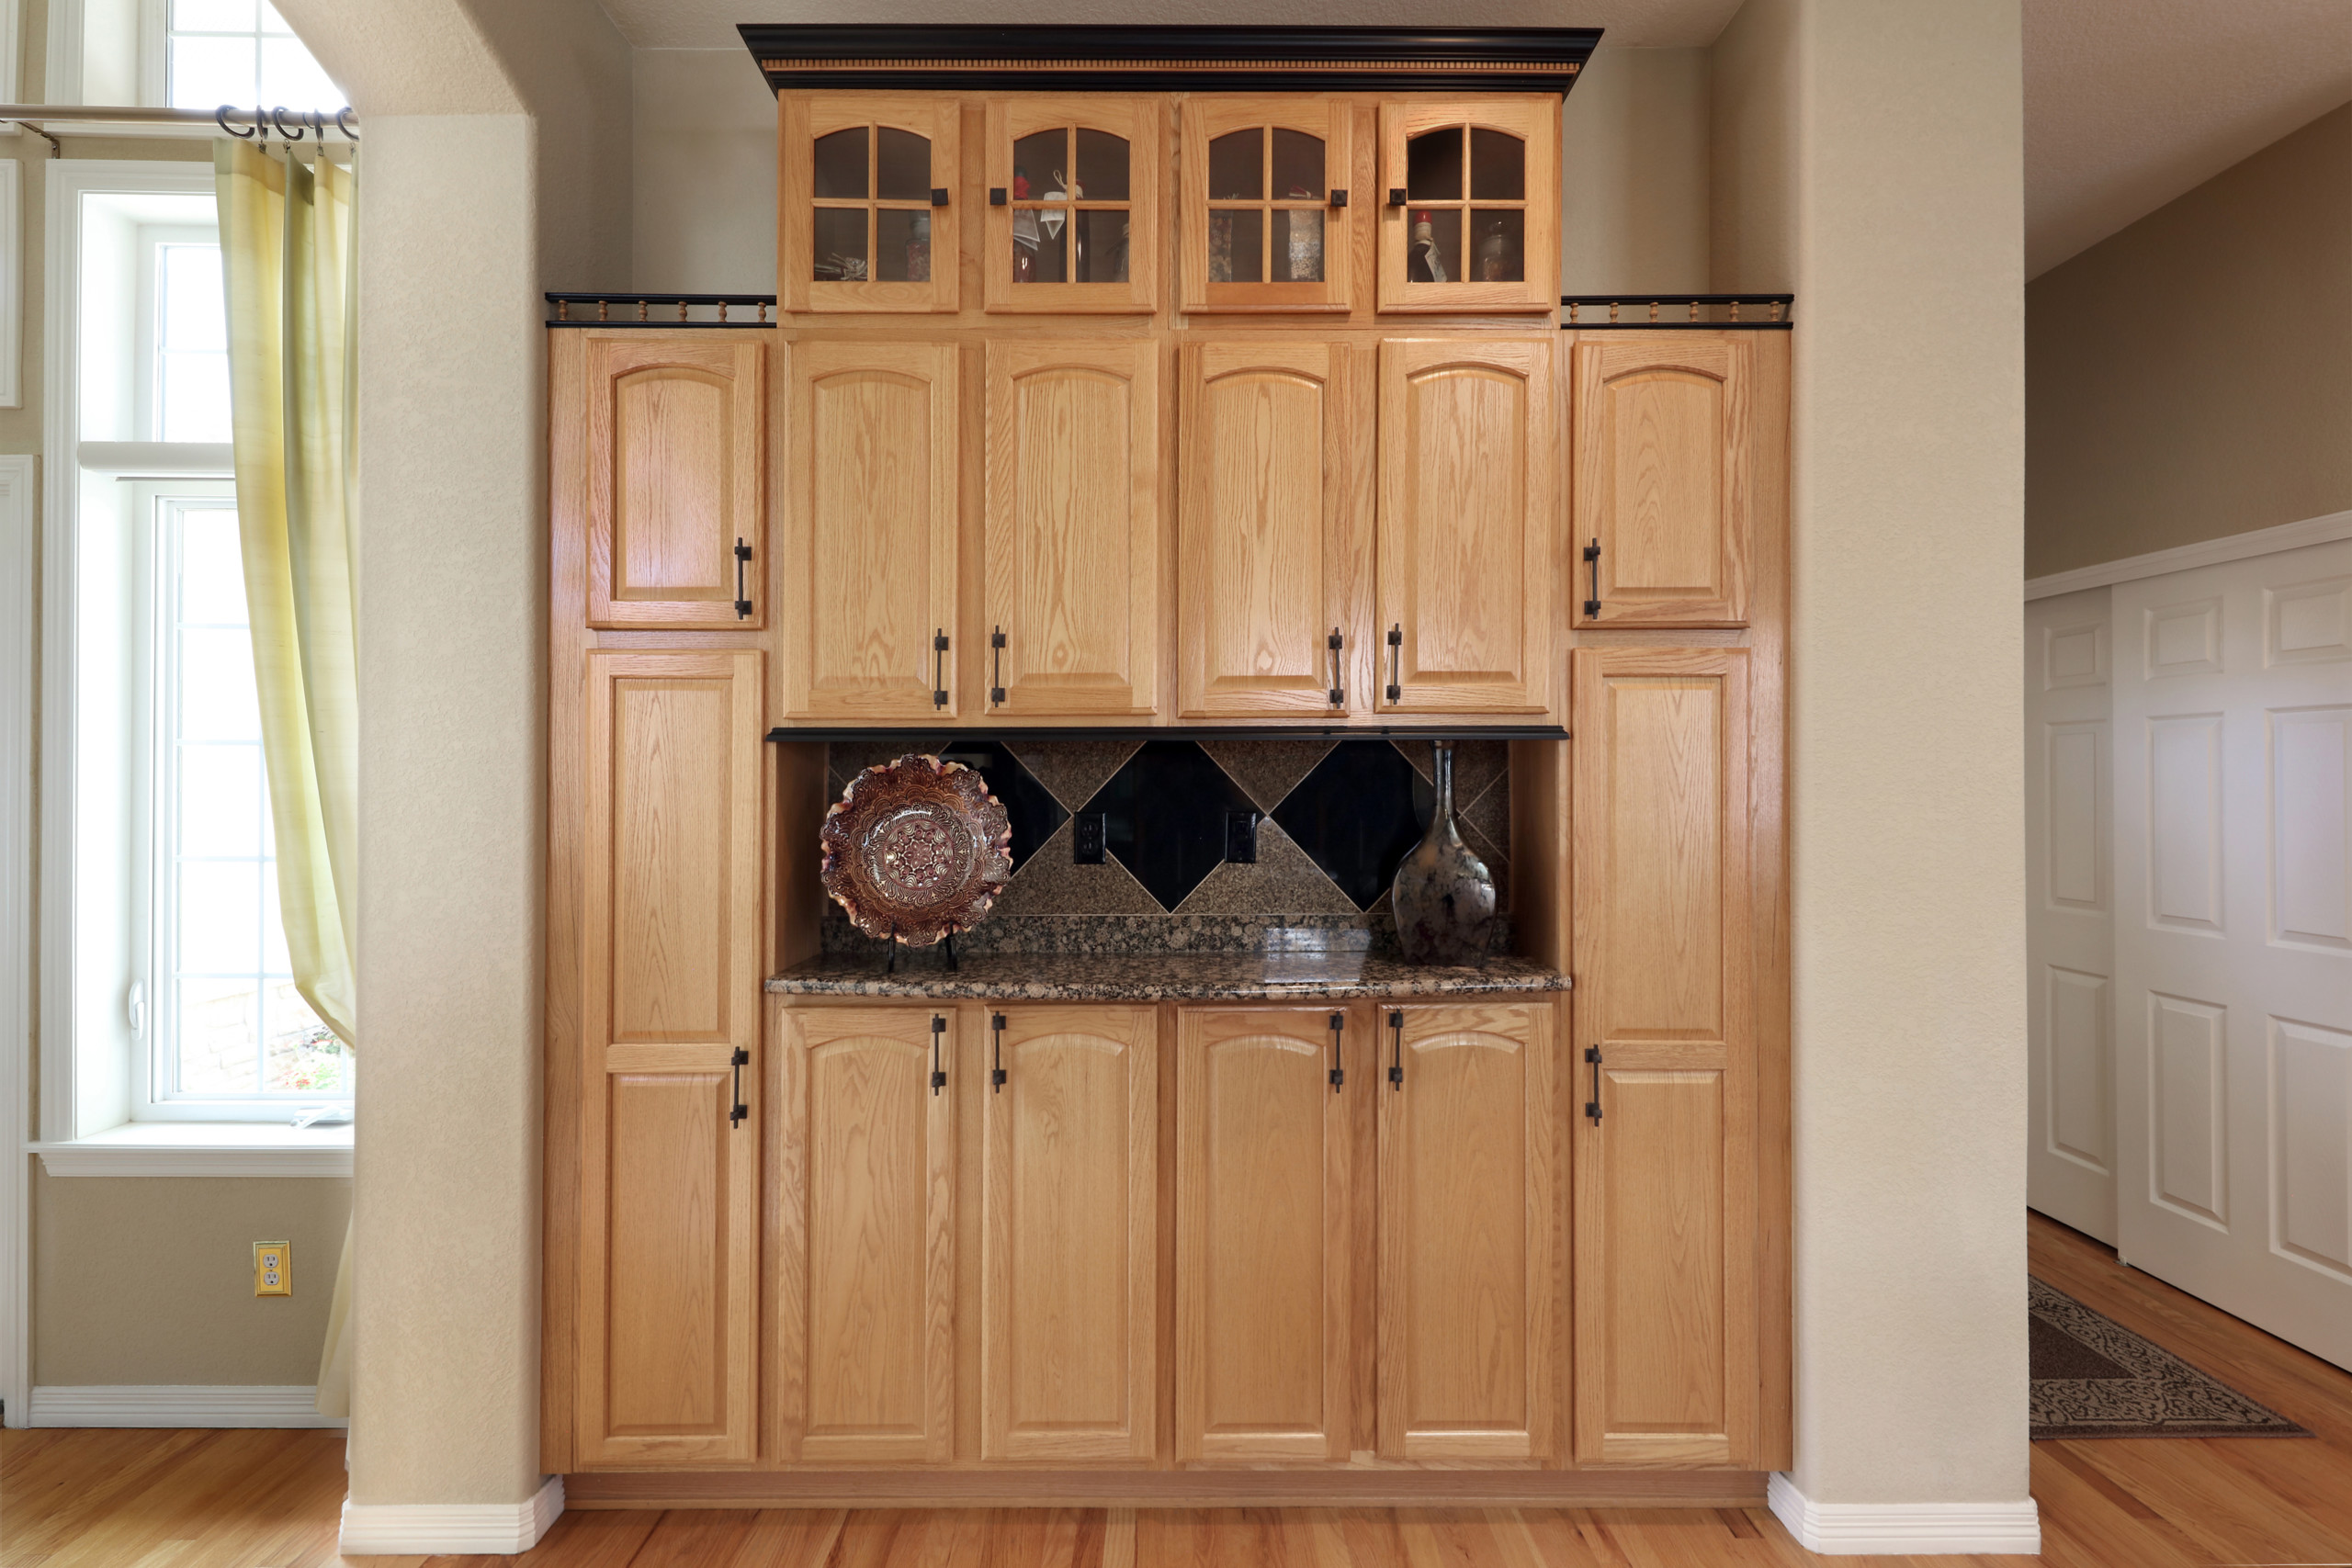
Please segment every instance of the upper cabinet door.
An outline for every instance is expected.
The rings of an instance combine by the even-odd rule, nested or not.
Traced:
[[[1745,624],[1758,456],[1753,421],[1757,400],[1753,343],[1746,333],[1655,333],[1579,340],[1574,346],[1574,536],[1580,552],[1576,625],[1735,626]]]
[[[1558,99],[1546,96],[1498,96],[1462,101],[1408,101],[1381,107],[1378,305],[1383,311],[1548,311],[1557,308],[1559,226]]]
[[[1382,713],[1541,713],[1552,704],[1557,528],[1553,513],[1552,343],[1549,337],[1510,337],[1388,341],[1380,345],[1379,489],[1376,563],[1375,710]]]
[[[1347,310],[1351,254],[1349,241],[1351,111],[1338,99],[1306,96],[1191,96],[1182,106],[1180,231],[1183,308],[1190,311]]]
[[[989,206],[983,264],[987,310],[1057,313],[1148,312],[1157,309],[1159,170],[1164,159],[1161,99],[1139,95],[1132,97],[1041,97],[990,101],[987,108],[986,178]]]
[[[1149,716],[1157,705],[1160,583],[1159,355],[1153,341],[991,343],[987,347],[985,589],[988,626],[989,712],[1001,715]]]
[[[780,655],[787,718],[906,723],[956,716],[958,517],[958,353],[953,344],[804,341],[790,347],[789,428],[793,449],[806,457],[793,467],[783,541],[786,601]]]
[[[783,98],[780,105],[780,291],[787,310],[797,311],[954,311],[958,306],[959,108],[954,98],[818,96]]]
[[[756,583],[764,503],[764,335],[705,331],[593,335],[586,347],[588,504],[588,624],[602,628],[664,626],[760,629],[765,612]]]
[[[1359,446],[1369,441],[1369,388],[1341,378],[1350,352],[1334,344],[1295,342],[1189,343],[1181,350],[1181,514],[1178,577],[1181,717],[1340,716],[1367,705],[1346,664],[1357,656],[1360,627],[1347,603],[1344,522],[1351,496],[1361,493]]]

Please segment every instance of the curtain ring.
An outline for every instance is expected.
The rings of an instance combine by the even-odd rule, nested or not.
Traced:
[[[338,128],[348,141],[356,144],[357,139],[355,129],[348,124],[346,118],[353,111],[346,106],[336,110],[335,120]]]
[[[271,110],[271,118],[281,138],[289,142],[301,141],[306,133],[300,123],[300,115],[297,112],[295,128],[289,132],[287,129],[284,118],[287,112],[284,106],[278,106]]]
[[[241,140],[252,140],[260,132],[258,124],[252,130],[240,130],[230,125],[226,118],[232,107],[224,103],[216,109],[216,121],[224,133]]]

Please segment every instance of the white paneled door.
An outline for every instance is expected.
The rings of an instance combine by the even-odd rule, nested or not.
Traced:
[[[2118,1247],[2122,1258],[2316,1354],[2352,1367],[2352,540],[2120,584],[2110,590],[2115,832],[2113,1021]],[[2051,1029],[2060,1004],[2041,1001]]]

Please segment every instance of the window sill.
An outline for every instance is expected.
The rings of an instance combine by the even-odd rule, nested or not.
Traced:
[[[285,1177],[288,1178],[350,1177],[353,1172],[353,1128],[349,1125],[300,1129],[268,1123],[179,1122],[130,1122],[78,1140],[32,1143],[28,1149],[40,1156],[45,1173],[51,1177]]]

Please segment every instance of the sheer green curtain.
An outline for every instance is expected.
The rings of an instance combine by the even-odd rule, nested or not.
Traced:
[[[353,542],[356,501],[353,174],[322,157],[310,164],[236,141],[216,142],[216,180],[227,311],[238,511],[285,933],[296,987],[315,1013],[349,1047],[356,1046],[354,953],[357,727]],[[321,1366],[319,1407],[323,1414],[348,1415],[350,1241],[346,1235]]]

